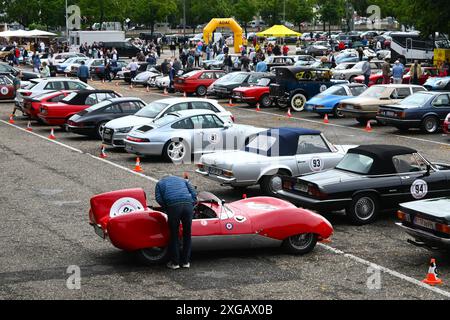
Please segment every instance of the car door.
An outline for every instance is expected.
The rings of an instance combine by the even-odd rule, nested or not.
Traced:
[[[193,135],[193,140],[192,149],[194,153],[208,153],[213,152],[217,150],[221,150],[220,144],[224,143],[223,142],[223,122],[214,115],[207,114],[209,115],[203,115],[195,116],[191,118],[194,126]]]
[[[440,122],[443,122],[448,114],[450,113],[450,96],[447,94],[442,94],[437,97],[434,100],[432,104],[432,108],[433,112],[437,114],[440,120]]]
[[[112,120],[126,115],[123,111],[122,104],[114,103],[104,109],[103,112],[104,117],[102,117],[101,121],[110,120]]]
[[[297,174],[302,174],[312,172],[319,172],[323,170],[335,167],[339,160],[340,160],[336,153],[331,152],[330,148],[321,135],[301,135],[298,140],[298,144],[296,156],[295,156],[297,164]]]
[[[418,200],[425,198],[433,198],[448,195],[448,182],[445,173],[432,169],[427,173],[427,162],[418,154],[406,154],[406,155],[393,156],[393,162],[397,172],[399,173],[401,180],[401,201],[404,202]]]

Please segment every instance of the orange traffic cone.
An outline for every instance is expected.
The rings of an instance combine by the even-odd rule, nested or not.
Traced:
[[[163,95],[165,96],[169,95],[168,94],[167,88],[164,88],[164,90]]]
[[[107,156],[105,152],[105,147],[103,144],[101,147],[101,152],[99,157],[103,159],[107,158]]]
[[[236,105],[232,103],[234,102],[233,101],[231,97],[229,100],[228,106],[230,107],[234,107]]]
[[[324,122],[326,124],[328,124],[329,123],[328,114],[325,114],[324,119],[323,123]]]
[[[136,172],[143,172],[143,170],[140,164],[140,159],[138,156],[136,159],[136,162],[134,170]]]
[[[368,121],[365,129],[366,132],[371,132],[372,130],[371,124],[369,119]]]
[[[148,85],[146,87],[146,92],[150,92],[150,89]]]
[[[31,121],[28,121],[28,122],[27,126],[26,131],[30,131],[29,132],[33,131],[32,127],[31,126]]]
[[[54,130],[52,127],[50,134],[48,138],[52,140],[56,140],[56,136],[54,134]]]
[[[15,123],[14,119],[14,115],[12,113],[9,118],[9,122],[10,124],[14,124]]]
[[[433,259],[432,257],[427,275],[427,277],[421,282],[431,285],[437,285],[442,284],[442,280],[438,278],[437,271],[436,263],[434,257]]]
[[[119,82],[117,82],[116,81],[115,86],[119,86]]]
[[[288,108],[287,116],[288,118],[292,118],[291,109],[292,108]]]
[[[187,93],[185,91],[183,94],[184,99],[185,98],[187,97]]]
[[[258,102],[256,105],[256,112],[257,112],[261,111],[260,106],[260,105]]]

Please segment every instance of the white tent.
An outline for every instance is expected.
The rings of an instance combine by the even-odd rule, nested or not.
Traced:
[[[15,37],[20,38],[34,38],[49,37],[56,36],[56,34],[48,32],[35,29],[35,30],[28,31],[22,30],[17,30],[0,32],[0,37],[7,38]]]
[[[28,37],[48,37],[57,36],[56,34],[49,32],[39,30],[35,29],[35,30],[28,31]]]

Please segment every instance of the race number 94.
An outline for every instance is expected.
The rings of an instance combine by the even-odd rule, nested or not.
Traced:
[[[426,181],[419,179],[417,180],[415,180],[411,186],[410,191],[412,196],[416,199],[421,199],[423,198],[427,195],[428,191],[428,186]]]

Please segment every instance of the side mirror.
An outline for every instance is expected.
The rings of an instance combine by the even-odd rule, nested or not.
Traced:
[[[227,122],[225,122],[223,126],[223,127],[225,130],[230,128],[232,125],[231,123]]]
[[[427,170],[425,174],[426,177],[430,176],[431,169],[431,165],[427,164],[426,169],[427,167]]]
[[[222,199],[221,200],[221,206],[224,206],[226,204],[226,200]]]

